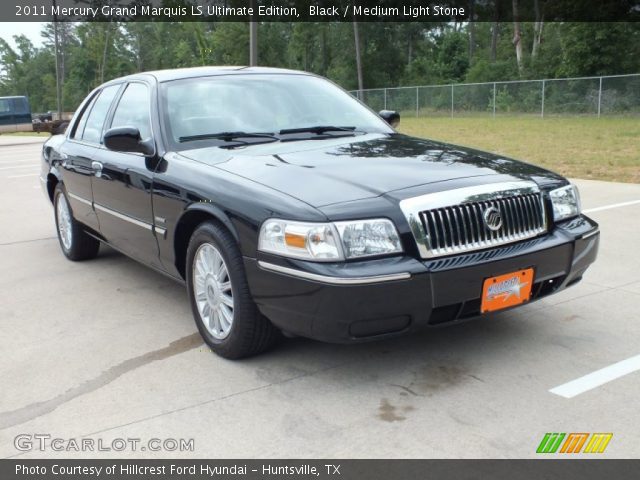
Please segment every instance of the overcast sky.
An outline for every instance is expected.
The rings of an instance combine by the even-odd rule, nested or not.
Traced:
[[[15,45],[13,41],[13,36],[23,34],[27,36],[35,46],[42,46],[42,37],[40,36],[40,32],[45,24],[41,22],[0,22],[0,37],[4,38],[14,49]]]

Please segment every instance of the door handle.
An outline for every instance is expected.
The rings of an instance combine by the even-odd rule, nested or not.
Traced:
[[[94,172],[96,177],[100,178],[102,174],[102,170],[103,166],[102,163],[96,161],[92,161],[91,166]]]

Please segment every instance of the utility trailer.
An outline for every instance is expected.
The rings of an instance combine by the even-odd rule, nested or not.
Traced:
[[[58,116],[57,112],[52,112],[51,111],[41,114],[33,114],[32,129],[35,132],[47,132],[52,134],[52,135],[64,133],[73,115],[73,112],[63,112],[61,117]]]

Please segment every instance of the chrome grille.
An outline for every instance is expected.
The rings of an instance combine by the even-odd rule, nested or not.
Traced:
[[[422,257],[429,258],[478,250],[511,243],[537,236],[547,231],[544,203],[539,189],[535,183],[522,181],[469,187],[427,195],[402,201],[400,205],[407,217]],[[502,223],[500,227],[494,230],[489,228],[484,218],[485,214],[492,206],[499,212]]]

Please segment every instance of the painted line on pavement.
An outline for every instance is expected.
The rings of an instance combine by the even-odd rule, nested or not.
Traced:
[[[549,390],[549,392],[566,398],[572,398],[593,389],[624,376],[640,370],[640,355],[635,356],[608,366],[579,378]]]
[[[583,213],[591,213],[610,209],[622,207],[636,204],[640,204],[640,200],[633,200],[635,201],[631,201],[614,204],[583,210]]]
[[[0,143],[0,148],[7,147],[20,147],[27,146],[42,145],[48,138],[46,139],[42,139],[38,141],[27,142],[9,143]]]
[[[20,166],[16,166],[4,167],[0,167],[0,170],[20,169],[23,168],[36,168],[39,166],[37,165],[24,165]]]
[[[35,176],[39,176],[39,173],[30,173],[32,174],[28,174],[18,175],[8,176],[7,178],[11,179],[15,178],[19,178]]]
[[[39,157],[33,155],[21,157],[13,156],[9,158],[4,159],[0,159],[0,164],[4,165],[11,164],[23,164],[29,162],[35,163],[39,163]]]

